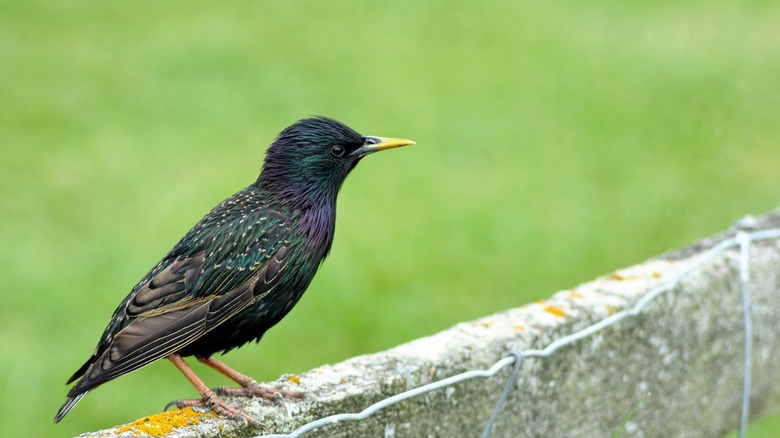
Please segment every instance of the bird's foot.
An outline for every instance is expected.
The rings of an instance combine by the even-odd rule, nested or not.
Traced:
[[[180,409],[187,407],[192,407],[209,408],[213,410],[218,414],[236,421],[242,421],[246,424],[255,428],[260,429],[264,427],[248,414],[237,408],[229,404],[212,394],[199,399],[185,399],[172,401],[165,406],[165,411],[174,406]]]
[[[271,401],[275,401],[284,398],[303,398],[304,392],[289,391],[273,386],[261,385],[252,381],[241,387],[219,387],[213,389],[214,393],[220,396],[235,397],[259,397]]]

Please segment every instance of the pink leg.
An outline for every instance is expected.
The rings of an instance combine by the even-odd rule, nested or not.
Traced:
[[[179,408],[183,408],[187,406],[200,406],[207,405],[219,414],[234,420],[242,420],[253,427],[260,428],[260,424],[250,416],[244,412],[226,403],[217,397],[212,390],[208,388],[183,359],[179,354],[171,354],[168,358],[185,376],[198,391],[203,399],[183,400],[179,400],[169,403],[166,409],[174,404]]]
[[[249,397],[254,396],[263,398],[267,400],[275,400],[280,397],[295,398],[302,398],[303,394],[300,392],[295,392],[285,391],[278,388],[260,385],[253,379],[236,371],[219,360],[209,357],[198,357],[197,359],[201,362],[224,375],[241,386],[240,388],[220,387],[213,390],[218,394],[222,396],[238,396]]]

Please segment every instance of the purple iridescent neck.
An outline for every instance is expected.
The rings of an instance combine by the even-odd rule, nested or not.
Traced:
[[[323,251],[322,257],[326,256],[330,250],[334,237],[336,213],[335,206],[335,201],[311,208],[304,211],[299,223],[302,231],[308,235],[307,244],[310,249],[314,250],[318,249]]]
[[[285,207],[296,220],[300,231],[306,236],[306,245],[313,251],[323,251],[322,258],[328,253],[332,244],[334,235],[336,215],[336,203],[337,191],[315,191],[312,186],[308,187],[292,184],[285,184],[284,180],[269,179],[265,174],[265,178],[261,177],[254,185],[262,191],[261,196],[266,199],[272,199],[275,204]]]

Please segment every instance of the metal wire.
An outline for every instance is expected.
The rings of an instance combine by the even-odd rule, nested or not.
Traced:
[[[466,372],[409,390],[391,397],[382,400],[373,404],[359,413],[354,413],[338,414],[323,418],[309,423],[288,434],[263,435],[262,438],[296,438],[305,433],[324,426],[346,421],[353,421],[365,419],[376,412],[405,400],[468,380],[476,378],[485,378],[493,376],[505,367],[515,362],[515,357],[510,356],[502,359],[497,362],[487,370],[474,370]]]
[[[726,239],[709,249],[694,263],[678,274],[669,283],[655,288],[643,296],[630,308],[616,313],[581,330],[553,341],[544,348],[510,352],[508,356],[499,360],[486,370],[472,370],[403,392],[375,403],[358,413],[343,413],[322,418],[306,424],[288,434],[261,435],[265,438],[297,438],[306,433],[325,426],[347,421],[357,421],[362,420],[385,408],[409,399],[471,379],[492,377],[505,367],[514,364],[514,370],[508,379],[483,434],[483,438],[488,438],[510,391],[519,374],[523,359],[548,357],[563,347],[571,345],[625,319],[639,315],[647,305],[658,297],[672,290],[687,276],[711,261],[726,250],[738,246],[740,250],[739,259],[739,277],[742,296],[745,338],[743,389],[739,436],[743,438],[749,415],[750,373],[752,358],[752,327],[750,315],[749,276],[749,255],[750,243],[754,241],[780,238],[780,229],[771,229],[753,232],[739,231],[735,237]]]
[[[521,351],[517,350],[512,350],[509,356],[515,358],[513,371],[507,381],[500,397],[494,409],[490,419],[483,433],[482,437],[487,438],[490,436],[493,427],[496,422],[511,389],[513,384],[517,379],[523,360],[523,355]]]

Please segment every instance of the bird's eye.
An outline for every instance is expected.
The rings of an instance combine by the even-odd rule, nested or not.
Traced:
[[[345,148],[339,145],[334,145],[330,150],[330,154],[334,157],[338,158],[342,157],[345,153],[346,152]]]

